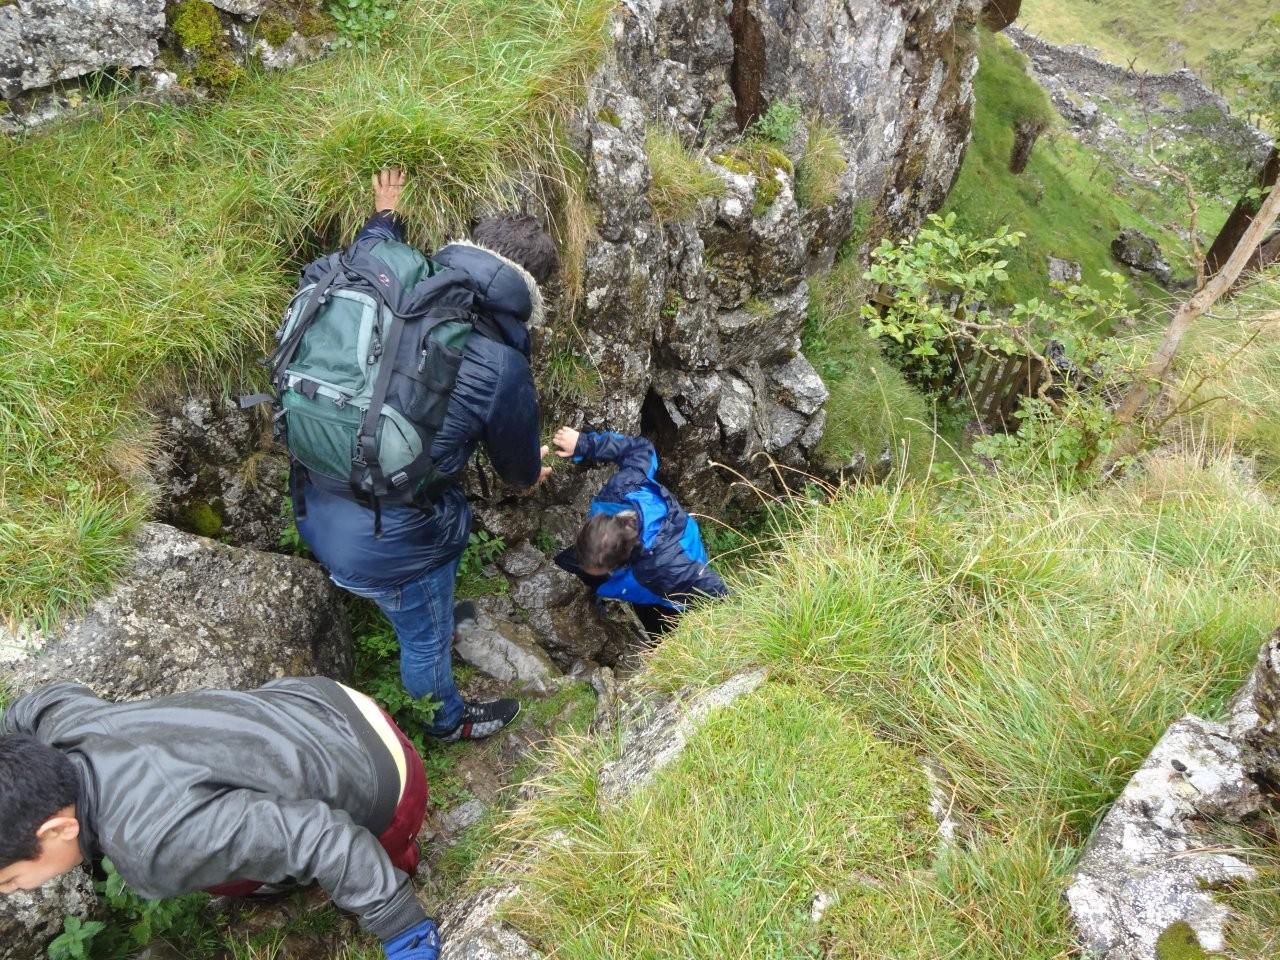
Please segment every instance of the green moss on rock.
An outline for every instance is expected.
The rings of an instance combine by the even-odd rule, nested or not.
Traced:
[[[223,22],[217,9],[206,0],[181,0],[170,11],[169,24],[174,36],[189,62],[184,79],[192,79],[216,92],[224,91],[244,76],[244,69],[235,59],[223,33]]]
[[[758,217],[767,212],[779,195],[782,186],[778,179],[772,174],[761,178],[757,186],[753,208],[753,214]]]
[[[738,156],[732,152],[727,152],[716,155],[713,159],[713,162],[738,175],[746,175],[752,173],[752,167],[750,163]]]
[[[616,127],[621,127],[621,117],[614,111],[606,108],[597,112],[597,119],[603,122]]]
[[[1178,921],[1167,927],[1156,942],[1156,952],[1157,960],[1208,960],[1212,955],[1205,951],[1193,929],[1186,922]]]
[[[190,505],[182,515],[183,526],[195,533],[204,537],[215,538],[221,533],[224,525],[223,518],[208,501],[196,501]]]
[[[181,0],[170,11],[170,27],[183,50],[197,55],[211,50],[221,45],[223,40],[221,19],[216,8],[206,0]]]
[[[294,34],[294,27],[289,20],[277,13],[268,10],[258,19],[256,31],[258,36],[273,47],[280,47]]]

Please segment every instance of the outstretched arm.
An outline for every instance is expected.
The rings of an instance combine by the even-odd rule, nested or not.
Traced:
[[[540,415],[536,393],[527,361],[514,350],[504,351],[505,360],[484,429],[483,442],[495,471],[506,482],[519,487],[530,487],[545,476],[541,463],[543,451],[540,445]]]
[[[375,212],[356,236],[356,242],[371,239],[405,242],[405,232],[403,222],[398,213],[399,204],[406,181],[406,175],[400,169],[388,168],[375,173],[372,180]]]
[[[344,813],[318,801],[286,801],[248,790],[234,790],[218,797],[181,822],[156,846],[145,876],[123,878],[143,896],[157,898],[206,888],[234,880],[317,882],[340,908],[358,916],[363,927],[385,942],[393,939],[427,919],[408,876],[394,867],[375,836]]]
[[[638,471],[644,478],[653,479],[657,473],[658,461],[654,445],[646,438],[629,436],[614,432],[578,432],[568,427],[561,427],[553,439],[557,455],[565,458],[572,457],[575,462],[603,461],[616,463],[621,469]]]

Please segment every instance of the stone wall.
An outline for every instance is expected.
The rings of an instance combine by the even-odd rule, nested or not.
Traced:
[[[321,54],[333,36],[332,21],[323,11],[323,0],[15,0],[0,4],[0,132],[27,129],[85,103],[95,87],[115,91],[122,88],[144,96],[225,89],[252,60],[275,70]]]

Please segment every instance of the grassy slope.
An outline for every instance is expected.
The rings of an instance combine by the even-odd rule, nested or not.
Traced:
[[[1110,61],[1124,66],[1135,56],[1137,68],[1163,72],[1187,66],[1200,67],[1208,53],[1223,46],[1237,43],[1276,9],[1272,0],[1142,0],[1023,0],[1019,25],[1057,44],[1081,43],[1101,50]]]
[[[763,664],[770,671],[767,685],[718,716],[681,762],[625,803],[612,808],[596,799],[596,765],[610,750],[566,751],[549,782],[554,789],[511,827],[511,834],[537,851],[527,897],[514,911],[559,958],[843,957],[872,958],[1063,958],[1073,950],[1061,895],[1067,875],[1089,831],[1169,722],[1189,710],[1214,715],[1252,664],[1258,644],[1280,617],[1280,507],[1240,487],[1228,471],[1170,458],[1149,475],[1096,495],[965,481],[948,491],[884,487],[856,491],[813,513],[775,553],[739,579],[735,598],[695,613],[654,653],[653,681],[663,688],[710,685],[732,672]],[[935,856],[925,823],[920,753],[938,758],[954,786],[953,808],[973,833],[969,843]],[[836,904],[815,924],[808,916],[817,891],[836,894]]]
[[[1081,263],[1086,283],[1102,288],[1101,271],[1118,269],[1109,252],[1109,244],[1123,226],[1134,226],[1158,239],[1176,275],[1191,275],[1184,258],[1186,245],[1172,229],[1187,219],[1186,207],[1175,190],[1159,194],[1125,183],[1108,161],[1101,161],[1056,122],[1041,138],[1023,175],[1013,175],[1008,168],[1015,122],[1027,115],[1044,115],[1049,109],[1046,97],[1025,71],[1025,60],[1005,38],[984,32],[976,88],[977,105],[972,139],[957,182],[943,210],[954,211],[968,232],[989,235],[1003,225],[1026,232],[1027,238],[1011,258],[1007,296],[1020,299],[1048,293],[1047,258],[1052,255]],[[1201,211],[1201,233],[1212,237],[1227,213],[1206,202]]]
[[[362,216],[370,171],[394,161],[418,175],[406,203],[422,242],[462,224],[476,203],[508,195],[512,172],[542,169],[561,181],[572,175],[572,158],[556,146],[555,125],[603,50],[606,0],[538,0],[515,7],[498,0],[408,0],[400,9],[396,48],[371,54],[349,51],[285,76],[251,77],[224,102],[194,109],[106,104],[98,116],[19,141],[0,142],[0,365],[0,617],[46,614],[89,596],[123,559],[123,537],[146,510],[138,469],[148,456],[149,427],[141,415],[138,394],[179,370],[193,378],[241,379],[242,360],[263,350],[291,284],[291,261],[325,232],[332,241]]]

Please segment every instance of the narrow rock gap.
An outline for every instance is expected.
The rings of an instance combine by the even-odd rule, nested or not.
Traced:
[[[747,126],[764,112],[765,106],[761,88],[765,70],[765,43],[763,31],[751,8],[751,0],[733,0],[728,22],[733,39],[734,55],[730,73],[730,84],[735,96],[736,108],[735,117],[740,130],[745,130]]]

